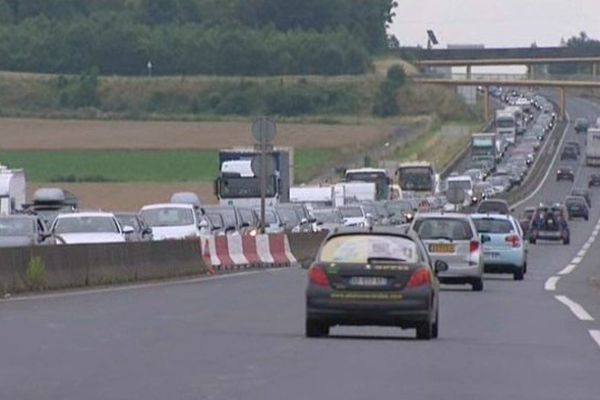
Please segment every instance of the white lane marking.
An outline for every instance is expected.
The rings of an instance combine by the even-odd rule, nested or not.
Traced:
[[[582,249],[586,251],[591,247],[592,243],[592,242],[589,241],[587,242],[583,245]]]
[[[554,165],[558,157],[561,148],[564,142],[567,137],[570,126],[570,116],[568,112],[566,114],[566,122],[567,122],[560,141],[546,173],[542,179],[541,179],[539,184],[528,196],[512,205],[513,208],[517,208],[528,202],[541,190],[550,174],[553,170],[552,166]],[[546,151],[543,148],[542,151]]]
[[[589,332],[592,338],[600,348],[600,330],[589,330]]]
[[[570,262],[573,264],[578,264],[582,261],[582,257],[576,257]]]
[[[574,271],[577,267],[578,266],[574,264],[570,264],[558,273],[560,275],[567,275]]]
[[[548,278],[546,282],[544,287],[546,291],[554,291],[556,290],[556,286],[560,278],[556,276],[551,276],[553,277]]]
[[[94,289],[85,289],[38,295],[27,295],[16,297],[12,297],[0,299],[0,308],[3,303],[13,302],[34,301],[63,298],[68,297],[82,296],[111,293],[126,291],[147,289],[183,285],[188,285],[213,281],[220,280],[224,280],[261,274],[272,273],[294,269],[295,267],[281,268],[265,269],[232,273],[225,275],[204,276],[196,278],[187,278],[158,282],[133,284],[122,286],[117,286]]]
[[[556,295],[555,298],[569,308],[574,315],[580,320],[585,321],[593,321],[593,318],[582,306],[563,295]]]
[[[577,255],[577,256],[581,258],[585,257],[585,256],[587,252],[587,250],[582,248],[583,249],[579,251]]]
[[[597,228],[593,230],[592,233],[593,236],[597,236],[600,232],[600,229]]]

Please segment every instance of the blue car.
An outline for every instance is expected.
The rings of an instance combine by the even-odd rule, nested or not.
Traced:
[[[473,214],[472,219],[480,236],[483,244],[484,272],[497,273],[513,274],[514,280],[523,280],[525,274],[527,270],[527,250],[526,245],[521,228],[516,220],[511,215],[489,214]]]

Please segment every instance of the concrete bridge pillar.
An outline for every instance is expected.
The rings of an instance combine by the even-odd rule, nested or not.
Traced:
[[[490,120],[491,116],[490,115],[490,98],[489,89],[488,85],[483,87],[484,93],[484,118],[486,122]]]
[[[566,111],[566,104],[565,89],[566,88],[562,87],[559,89],[560,93],[559,113],[559,117],[561,121],[565,121]]]
[[[598,64],[595,62],[593,62],[592,65],[592,76],[594,80],[597,78],[598,72]]]
[[[531,64],[527,65],[527,78],[530,80],[534,80],[535,78],[535,65]]]
[[[466,68],[466,79],[469,80],[471,79],[472,75],[472,67],[471,65],[467,65]]]

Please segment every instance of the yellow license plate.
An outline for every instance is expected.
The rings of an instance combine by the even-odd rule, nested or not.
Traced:
[[[441,243],[443,244],[431,244],[430,247],[430,252],[435,253],[453,253],[455,252],[455,248],[453,244],[447,244]]]

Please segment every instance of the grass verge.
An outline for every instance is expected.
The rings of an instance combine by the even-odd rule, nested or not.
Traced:
[[[86,150],[82,151],[0,151],[0,159],[4,165],[25,169],[29,181],[34,182],[193,182],[214,180],[218,172],[218,151],[105,151]],[[336,149],[300,149],[295,151],[295,174],[297,183],[307,181],[321,170],[332,165],[340,152]]]

